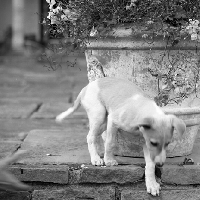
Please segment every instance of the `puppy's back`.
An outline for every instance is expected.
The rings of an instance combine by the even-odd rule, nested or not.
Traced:
[[[115,106],[113,107],[115,107],[119,105],[119,104],[123,104],[127,99],[131,98],[135,95],[143,96],[146,97],[145,93],[135,84],[127,80],[116,78],[109,78],[105,77],[107,78],[102,78],[97,80],[97,86],[99,89],[99,97],[103,103],[104,101],[106,105],[107,104],[110,104],[105,107]]]

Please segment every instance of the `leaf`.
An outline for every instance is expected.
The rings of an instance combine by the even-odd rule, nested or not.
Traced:
[[[159,75],[157,76],[158,80],[160,80],[161,82],[162,78],[162,73],[158,71],[157,74]]]
[[[176,87],[174,90],[175,95],[176,94],[180,93],[180,91],[179,87]]]
[[[177,13],[175,16],[175,18],[179,19],[184,18],[186,18],[186,15],[183,13]]]
[[[165,90],[168,86],[168,84],[164,84],[163,86],[162,84],[162,90]]]

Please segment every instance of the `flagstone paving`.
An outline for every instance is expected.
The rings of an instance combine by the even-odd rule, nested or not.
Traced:
[[[120,165],[113,167],[97,167],[90,165],[90,158],[87,146],[86,138],[88,130],[88,120],[86,114],[82,108],[81,108],[71,117],[58,124],[54,120],[56,115],[70,107],[79,92],[88,82],[87,78],[86,65],[83,55],[77,58],[77,66],[68,68],[66,62],[62,62],[62,67],[54,71],[47,71],[46,63],[38,62],[32,58],[17,56],[0,57],[0,159],[16,151],[27,150],[23,158],[10,166],[9,170],[22,181],[33,186],[34,192],[10,192],[0,191],[0,199],[31,200],[43,199],[54,200],[83,200],[90,199],[102,200],[106,199],[110,200],[151,199],[167,200],[169,199],[192,200],[200,199],[200,135],[199,133],[192,154],[187,156],[194,159],[194,165],[180,165],[186,157],[168,158],[166,164],[162,170],[157,169],[156,172],[159,180],[162,181],[162,191],[160,197],[155,198],[147,194],[144,182],[144,158],[116,157]]]

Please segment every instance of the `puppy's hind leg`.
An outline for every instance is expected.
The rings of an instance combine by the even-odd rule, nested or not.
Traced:
[[[105,140],[104,135],[106,135],[106,123],[104,123],[101,127],[101,132],[102,134],[98,137],[97,148],[98,154],[102,159],[104,157],[105,147]]]
[[[100,144],[100,138],[102,133],[105,129],[107,127],[103,124],[105,124],[106,116],[106,111],[104,107],[99,107],[97,111],[97,109],[94,109],[88,113],[89,123],[90,128],[89,132],[87,136],[88,149],[91,157],[91,161],[92,165],[103,165],[103,159],[101,159],[98,153],[98,151]]]

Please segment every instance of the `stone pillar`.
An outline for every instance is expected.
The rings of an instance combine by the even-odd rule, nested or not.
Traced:
[[[25,1],[23,0],[12,0],[12,49],[15,51],[21,52],[23,51],[24,39],[24,5]]]

